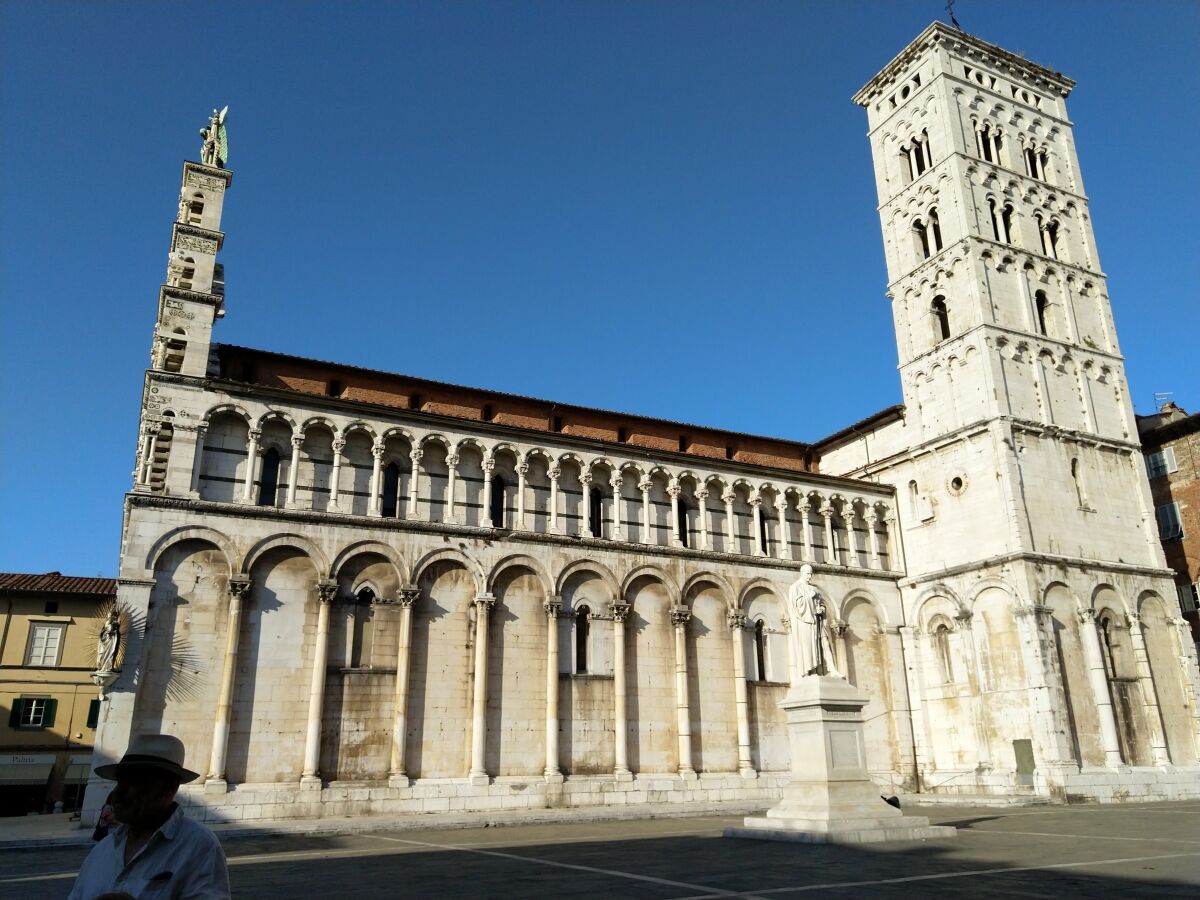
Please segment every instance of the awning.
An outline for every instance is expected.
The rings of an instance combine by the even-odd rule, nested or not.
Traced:
[[[91,771],[92,755],[88,754],[72,754],[69,759],[69,763],[64,780],[65,784],[87,783]]]
[[[48,780],[55,761],[51,757],[51,761],[23,763],[0,763],[0,785],[26,785],[45,784]]]

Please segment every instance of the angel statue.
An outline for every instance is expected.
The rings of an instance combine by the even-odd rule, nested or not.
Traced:
[[[115,607],[110,610],[98,637],[96,656],[96,672],[113,672],[117,660],[121,642],[120,613]]]
[[[223,168],[228,159],[228,142],[225,121],[228,110],[228,105],[219,111],[214,109],[207,126],[199,131],[203,140],[201,154],[201,162],[206,165]]]
[[[790,638],[798,676],[802,678],[808,675],[830,675],[842,677],[836,667],[826,620],[826,608],[824,600],[817,588],[811,583],[812,567],[804,564],[801,568],[799,579],[790,586],[788,601],[792,624]]]

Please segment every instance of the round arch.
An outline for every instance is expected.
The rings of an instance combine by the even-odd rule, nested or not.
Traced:
[[[344,565],[353,558],[362,555],[372,554],[380,556],[386,559],[393,565],[399,584],[407,584],[406,577],[408,573],[408,568],[401,555],[396,550],[384,543],[372,540],[363,540],[351,544],[343,549],[335,556],[330,569],[330,577],[336,580],[339,576]]]
[[[234,573],[233,561],[238,557],[232,540],[220,531],[204,526],[183,526],[168,531],[152,544],[147,553],[144,566],[147,572],[153,571],[163,553],[174,545],[191,540],[195,540],[211,544],[223,553],[230,576]]]
[[[413,567],[412,574],[413,583],[418,583],[428,569],[434,564],[445,561],[450,561],[462,566],[471,576],[474,582],[477,595],[485,593],[485,580],[483,570],[479,562],[469,555],[459,550],[450,548],[440,548],[428,553],[417,561]]]
[[[571,562],[560,571],[555,582],[555,595],[561,596],[569,578],[578,572],[587,572],[598,576],[610,591],[614,600],[622,596],[620,587],[613,573],[604,565],[588,559],[582,559]]]
[[[633,583],[640,578],[648,577],[660,582],[668,589],[671,597],[676,599],[680,597],[678,587],[673,577],[660,567],[652,564],[646,564],[635,568],[622,579],[620,587],[620,596],[623,601]]]
[[[485,581],[486,589],[489,593],[493,593],[498,577],[507,570],[513,568],[526,568],[533,572],[537,578],[544,593],[548,598],[551,594],[551,581],[547,576],[541,564],[532,557],[524,554],[514,554],[502,558],[493,565]]]
[[[240,574],[248,574],[259,559],[270,550],[285,547],[296,549],[308,556],[321,577],[325,577],[329,570],[328,562],[320,549],[310,540],[302,535],[291,533],[284,533],[270,536],[256,543],[248,551],[239,568]]]

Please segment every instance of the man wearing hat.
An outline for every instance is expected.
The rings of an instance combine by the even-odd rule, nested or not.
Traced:
[[[199,774],[184,768],[185,750],[180,739],[166,735],[142,735],[135,736],[120,763],[96,767],[96,775],[118,782],[111,796],[114,818],[121,824],[90,850],[67,900],[121,900],[147,896],[193,900],[220,900],[231,897],[225,856],[215,836],[203,825],[185,817],[174,798],[181,783],[192,782]]]

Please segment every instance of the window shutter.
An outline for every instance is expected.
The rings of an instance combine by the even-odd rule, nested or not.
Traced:
[[[1165,468],[1165,473],[1173,473],[1178,471],[1176,460],[1173,446],[1163,449]]]
[[[89,728],[94,729],[97,727],[101,703],[100,699],[94,699],[90,701],[88,711],[86,725]]]
[[[19,728],[24,700],[20,699],[14,699],[9,719],[9,728]]]
[[[45,702],[45,710],[42,723],[42,728],[49,728],[54,725],[57,703],[59,702],[55,699],[47,699]]]

